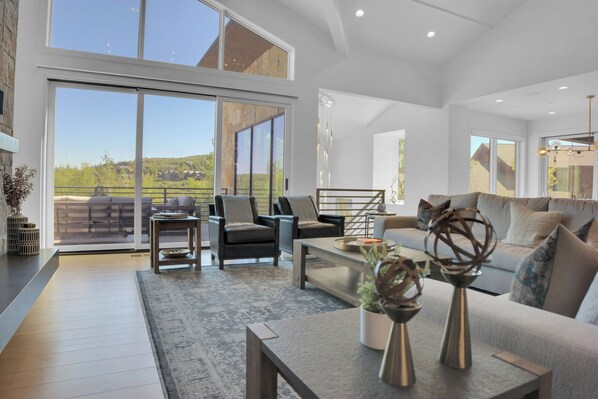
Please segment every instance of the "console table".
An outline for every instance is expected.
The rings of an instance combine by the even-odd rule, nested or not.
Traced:
[[[359,309],[349,309],[319,315],[247,325],[247,353],[246,398],[277,398],[277,375],[281,374],[296,392],[303,398],[522,398],[550,398],[551,371],[527,360],[476,341],[472,341],[473,367],[467,370],[451,369],[441,364],[438,360],[443,330],[442,326],[417,316],[408,323],[408,327],[417,381],[413,387],[401,388],[383,383],[378,376],[383,352],[367,348],[359,343]]]
[[[32,256],[0,255],[0,352],[4,349],[52,276],[59,266],[59,257],[57,249],[41,249],[39,255]]]
[[[194,264],[196,272],[201,270],[201,221],[199,217],[189,216],[185,218],[173,219],[160,218],[155,216],[150,218],[150,258],[151,266],[156,274],[160,273],[160,265]],[[172,258],[167,258],[160,254],[160,230],[176,230],[182,229],[187,230],[188,242],[188,248],[191,252],[192,257]]]

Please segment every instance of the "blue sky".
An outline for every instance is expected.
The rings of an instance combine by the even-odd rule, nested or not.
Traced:
[[[59,88],[56,95],[56,165],[78,165],[82,162],[99,163],[103,155],[107,154],[116,161],[134,160],[135,156],[135,147],[137,96],[134,91],[129,93]],[[118,56],[137,58],[140,10],[140,0],[53,0],[51,47],[62,48]],[[145,59],[195,66],[219,34],[219,13],[197,0],[147,0],[146,27],[144,46]],[[214,132],[215,102],[211,101],[162,96],[146,95],[144,114],[144,157],[180,157],[207,153],[212,151]]]
[[[137,97],[135,90],[129,93],[67,88],[57,88],[56,95],[55,133],[55,166],[71,165],[77,166],[84,162],[96,164],[101,162],[101,157],[107,154],[115,161],[127,161],[135,159],[135,148]],[[146,95],[144,114],[144,141],[143,145],[144,157],[180,157],[210,153],[213,149],[213,140],[215,128],[215,101],[199,99]]]

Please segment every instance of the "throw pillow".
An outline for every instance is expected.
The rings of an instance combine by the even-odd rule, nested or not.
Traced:
[[[585,296],[583,300],[579,310],[575,318],[584,322],[593,324],[598,325],[598,273],[594,278],[592,283]]]
[[[598,219],[593,218],[585,224],[579,228],[573,233],[588,244],[592,246],[598,251]]]
[[[554,211],[550,212],[544,211],[537,212],[513,202],[510,205],[510,212],[511,216],[510,225],[506,237],[503,242],[514,245],[529,247],[535,247],[541,243],[555,228],[561,222],[562,216],[562,212]]]
[[[177,198],[167,198],[165,204],[165,205],[170,206],[179,206],[179,199]]]
[[[575,317],[593,278],[598,268],[598,252],[584,243],[563,225],[559,224],[538,247],[521,261],[516,270],[511,287],[510,300],[570,317]]]
[[[573,232],[576,236],[582,240],[582,241],[587,242],[588,236],[591,228],[594,222],[595,218],[593,218],[590,220],[585,224]]]
[[[423,199],[420,199],[417,216],[416,223],[416,228],[420,230],[426,231],[428,227],[429,222],[433,219],[439,216],[443,212],[450,207],[451,200],[448,200],[436,206],[434,206],[428,202]]]
[[[300,225],[318,223],[318,216],[315,204],[311,196],[288,196],[287,199],[293,215],[298,217],[298,222]]]
[[[249,224],[254,224],[252,207],[248,196],[222,195],[223,209],[226,226]]]

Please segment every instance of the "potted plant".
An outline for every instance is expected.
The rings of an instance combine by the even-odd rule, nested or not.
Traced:
[[[378,251],[378,245],[371,245],[368,251],[362,246],[360,250],[366,260],[364,264],[364,282],[359,286],[358,291],[361,303],[360,310],[360,340],[362,344],[370,348],[380,350],[384,350],[386,346],[388,335],[392,326],[392,322],[384,313],[378,304],[379,298],[374,284],[373,275],[373,271],[378,261],[387,256],[388,251],[386,246],[382,245]]]
[[[392,255],[388,255],[388,250],[385,245],[381,245],[379,250],[377,245],[371,245],[367,251],[365,247],[360,247],[360,251],[366,260],[364,264],[364,282],[358,287],[358,294],[360,294],[360,340],[363,345],[373,349],[384,350],[386,347],[388,337],[393,321],[385,315],[379,304],[379,296],[376,290],[373,274],[374,269],[379,261],[387,256],[400,257],[401,246],[397,245],[396,249]],[[421,272],[423,276],[429,274],[430,261],[427,261],[424,268]],[[413,286],[407,286],[403,292],[409,291]]]
[[[18,236],[18,229],[23,227],[24,223],[27,223],[27,218],[20,213],[23,202],[29,195],[33,188],[33,184],[32,179],[36,173],[36,169],[31,169],[25,165],[15,168],[14,176],[9,173],[3,173],[3,189],[6,201],[11,213],[7,219],[7,247],[8,253],[18,253],[18,247],[19,243]]]

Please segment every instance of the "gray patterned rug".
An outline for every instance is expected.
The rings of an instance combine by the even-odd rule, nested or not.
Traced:
[[[281,262],[281,267],[274,267],[270,264],[227,265],[223,272],[215,266],[204,266],[201,272],[195,273],[188,269],[165,270],[158,276],[149,271],[137,272],[137,279],[165,388],[170,398],[243,398],[245,390],[245,326],[252,323],[291,318],[349,308],[348,304],[308,284],[306,291],[301,291],[291,285],[291,262]],[[295,392],[283,381],[279,383],[279,398],[296,398]],[[324,266],[317,260],[310,260],[311,266]]]

